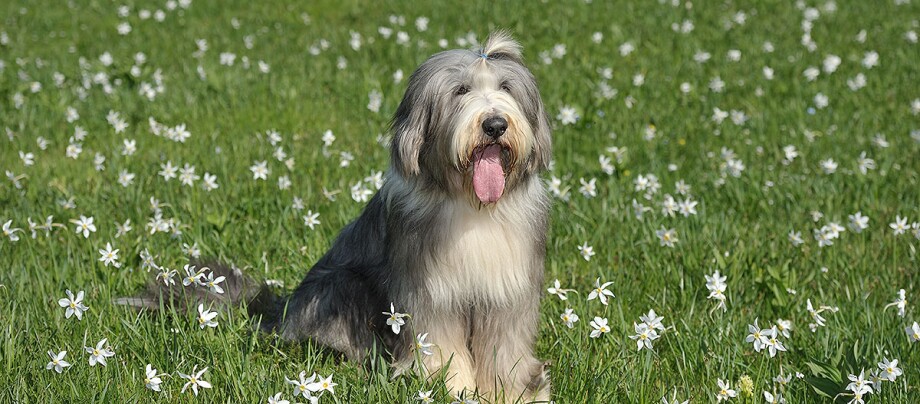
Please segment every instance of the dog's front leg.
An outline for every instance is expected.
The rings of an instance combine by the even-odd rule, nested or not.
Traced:
[[[538,318],[538,313],[533,307],[523,304],[508,308],[494,309],[477,313],[473,318],[473,333],[471,337],[471,346],[477,374],[477,385],[487,398],[497,403],[536,402],[550,402],[550,382],[543,362],[534,357],[533,348]]]
[[[443,371],[445,378],[445,382],[451,393],[458,396],[465,393],[468,398],[472,392],[476,390],[476,372],[468,346],[469,324],[465,316],[455,313],[435,313],[422,311],[413,317],[414,329],[419,334],[429,334],[425,342],[433,344],[430,348],[431,356],[417,351],[411,353],[412,358],[403,358],[412,361],[421,359],[425,373],[433,378],[439,376]]]

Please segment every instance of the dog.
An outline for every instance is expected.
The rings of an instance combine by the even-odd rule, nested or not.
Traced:
[[[539,175],[551,160],[551,128],[534,76],[523,63],[521,46],[505,32],[495,32],[477,50],[448,50],[430,56],[412,75],[392,122],[391,163],[383,185],[358,218],[343,229],[328,252],[315,264],[290,297],[278,297],[236,269],[210,263],[215,274],[226,276],[225,293],[218,295],[197,287],[191,304],[183,287],[158,284],[136,297],[119,299],[116,303],[155,309],[161,300],[186,307],[197,302],[248,303],[249,312],[261,316],[261,328],[290,341],[312,340],[360,362],[376,347],[386,348],[398,373],[417,368],[429,375],[444,374],[448,388],[457,396],[475,394],[490,402],[550,401],[550,385],[546,364],[534,356],[543,279],[549,200]],[[396,335],[386,323],[390,307],[410,315],[406,328]],[[428,333],[427,341],[434,345],[430,356],[417,353],[416,334]]]

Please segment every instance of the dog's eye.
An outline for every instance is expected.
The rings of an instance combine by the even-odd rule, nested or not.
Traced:
[[[461,86],[455,91],[455,95],[463,95],[468,93],[469,92],[469,88],[466,86]]]
[[[506,92],[510,92],[511,91],[511,87],[509,83],[507,82],[503,82],[500,87],[501,90]]]

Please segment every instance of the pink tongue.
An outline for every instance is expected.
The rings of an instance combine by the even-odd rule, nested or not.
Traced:
[[[484,203],[492,203],[497,201],[502,195],[505,183],[504,175],[500,161],[501,146],[497,145],[491,145],[475,152],[473,156],[473,184],[474,190],[479,200]]]

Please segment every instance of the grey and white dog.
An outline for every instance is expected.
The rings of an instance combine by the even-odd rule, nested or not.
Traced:
[[[239,272],[216,264],[211,269],[227,277],[227,294],[219,296],[200,291],[197,300],[248,301],[250,312],[262,315],[262,327],[292,341],[311,339],[360,362],[375,346],[384,346],[393,356],[394,366],[401,372],[417,366],[431,376],[443,372],[450,390],[457,395],[476,393],[489,402],[549,401],[550,387],[544,364],[533,355],[539,320],[539,305],[543,280],[548,199],[539,176],[551,159],[551,130],[535,79],[522,60],[520,45],[504,32],[492,33],[480,50],[448,50],[431,56],[413,74],[392,123],[391,165],[382,188],[371,200],[359,218],[344,228],[329,251],[316,263],[290,297],[275,298]],[[181,285],[149,290],[139,297],[120,299],[119,304],[155,307],[162,298],[180,306]],[[391,303],[400,312],[411,314],[406,330],[396,336],[385,323]],[[433,355],[416,354],[415,334],[427,333]]]

